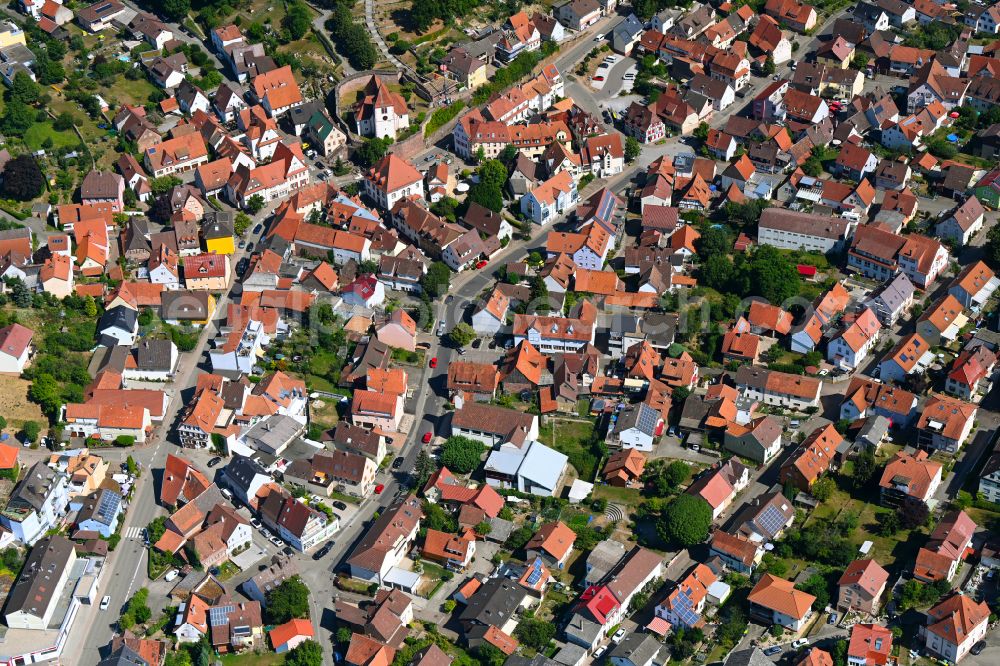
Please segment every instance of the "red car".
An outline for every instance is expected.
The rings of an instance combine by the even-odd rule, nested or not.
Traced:
[[[436,368],[438,360],[437,357],[432,357],[429,363],[429,367],[432,368]]]
[[[481,269],[487,265],[487,260],[480,260],[480,261],[476,263],[475,268],[477,269]]]
[[[384,484],[377,484],[374,490],[375,494],[380,494],[383,492],[384,488]]]
[[[427,444],[431,442],[432,436],[431,432],[425,432],[422,438],[422,443]]]

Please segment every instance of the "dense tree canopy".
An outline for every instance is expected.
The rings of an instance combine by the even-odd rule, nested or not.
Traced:
[[[775,248],[766,245],[758,247],[751,255],[738,254],[734,262],[728,255],[718,254],[710,255],[702,265],[699,276],[701,283],[724,293],[732,293],[742,298],[749,296],[760,296],[772,303],[778,305],[799,293],[801,286],[801,279],[793,262],[785,255]]]
[[[421,286],[425,294],[433,299],[441,297],[448,292],[450,285],[451,270],[447,265],[441,262],[433,262],[428,268],[427,272],[421,277]]]
[[[666,508],[657,526],[657,531],[661,538],[669,543],[687,547],[701,543],[707,538],[712,519],[712,509],[705,500],[697,496],[686,494],[680,494]]]
[[[295,576],[285,581],[267,595],[266,609],[271,623],[280,624],[295,618],[309,618],[309,590],[299,577]]]
[[[41,195],[45,187],[45,180],[39,165],[33,156],[25,154],[17,157],[8,162],[3,171],[2,193],[7,198],[23,201],[29,201]]]
[[[298,645],[286,655],[284,662],[285,666],[322,666],[323,662],[322,649],[319,643],[312,639],[304,641]]]
[[[475,470],[478,466],[486,446],[480,441],[460,436],[453,436],[448,439],[442,447],[441,458],[442,465],[457,473],[468,474]]]

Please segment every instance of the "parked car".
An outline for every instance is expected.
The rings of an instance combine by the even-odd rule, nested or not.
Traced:
[[[828,616],[827,624],[830,625],[835,625],[837,622],[839,617],[838,613],[831,613],[829,617]]]
[[[313,554],[313,560],[320,560],[329,553],[332,548],[334,544],[332,541],[329,541]]]
[[[228,488],[222,488],[221,490],[221,494],[228,500],[232,501],[233,497],[232,493],[231,492]]]
[[[793,649],[797,649],[809,644],[808,643],[808,640],[804,638],[800,638],[793,641],[791,645]]]
[[[427,444],[431,442],[432,437],[432,433],[430,432],[425,432],[422,438],[422,442],[423,444]]]
[[[100,611],[104,611],[108,609],[110,605],[111,599],[110,595],[105,595],[102,600],[100,604]]]
[[[164,577],[164,582],[171,582],[179,576],[180,572],[178,569],[171,569]]]
[[[216,456],[209,460],[207,464],[208,467],[211,468],[219,464],[222,460],[222,458],[218,456]]]
[[[429,367],[433,369],[437,367],[438,361],[437,357],[432,357],[429,363]]]
[[[612,641],[616,644],[620,643],[624,639],[626,635],[626,630],[623,626],[622,628],[618,629],[612,637]]]
[[[377,484],[374,490],[375,494],[380,494],[384,491],[385,487],[384,484]]]
[[[259,519],[255,518],[251,518],[250,523],[255,529],[261,529],[262,525],[262,524]]]
[[[604,654],[607,650],[607,645],[602,645],[595,650],[593,654],[593,660],[596,661],[600,659]]]
[[[979,641],[970,648],[970,653],[974,655],[978,655],[985,649],[986,645],[986,641]]]
[[[331,502],[332,506],[342,511],[346,510],[349,506],[344,502],[339,500],[335,500]]]
[[[767,656],[772,656],[778,654],[782,652],[782,648],[779,646],[772,646],[763,650],[763,654]]]
[[[404,461],[404,457],[398,457],[393,461],[392,465],[392,469],[399,469],[402,465]]]
[[[258,224],[254,227],[252,232],[254,235],[258,235],[261,231],[263,227],[263,223],[259,223],[261,224]]]

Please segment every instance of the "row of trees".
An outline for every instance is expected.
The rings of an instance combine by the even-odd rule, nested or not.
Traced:
[[[344,53],[352,67],[357,70],[364,70],[371,69],[378,60],[378,53],[366,28],[362,25],[355,22],[353,9],[350,3],[343,2],[335,5],[330,18],[326,22],[325,26],[330,32],[339,50]]]

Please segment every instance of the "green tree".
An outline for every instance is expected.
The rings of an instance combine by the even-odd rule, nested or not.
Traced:
[[[135,477],[139,476],[139,468],[137,464],[132,455],[128,455],[126,459],[126,468],[129,474]]]
[[[656,526],[658,534],[669,543],[687,547],[701,543],[707,538],[712,520],[712,511],[707,502],[702,498],[687,494],[681,494],[670,502]]]
[[[780,304],[792,297],[798,295],[801,288],[801,278],[793,262],[776,248],[767,245],[756,248],[748,266],[748,276],[750,286],[749,295],[756,295],[761,296],[773,304]]]
[[[431,475],[436,471],[437,467],[433,460],[425,450],[421,449],[416,459],[414,471],[417,481],[416,487],[421,488],[424,486]]]
[[[814,573],[805,581],[796,585],[796,588],[809,594],[813,595],[815,599],[812,605],[813,610],[819,611],[826,607],[830,601],[830,597],[829,588],[827,582],[821,574]]]
[[[836,483],[830,476],[824,476],[813,483],[810,493],[815,499],[821,502],[824,502],[830,498],[836,488]]]
[[[252,222],[252,218],[245,213],[241,212],[236,214],[234,222],[234,232],[236,235],[241,236],[248,230]]]
[[[486,521],[482,521],[475,526],[474,530],[477,535],[481,536],[485,536],[489,535],[492,531],[492,527],[490,523]]]
[[[776,67],[774,60],[772,56],[768,55],[764,63],[763,68],[763,72],[766,76],[770,76],[774,74]]]
[[[258,194],[253,194],[246,203],[246,209],[251,215],[255,215],[260,212],[265,204],[265,201],[262,195]]]
[[[628,136],[625,141],[624,148],[624,153],[625,159],[628,163],[632,163],[637,159],[641,152],[641,145],[633,136]]]
[[[877,463],[874,455],[867,447],[854,461],[852,477],[852,483],[856,489],[862,489],[868,485],[874,475],[877,467]]]
[[[165,525],[167,518],[166,516],[161,516],[152,520],[146,527],[148,537],[151,544],[156,544],[166,531]]]
[[[0,131],[11,136],[22,137],[27,130],[35,124],[36,120],[36,115],[34,110],[30,107],[22,102],[16,100],[12,100],[7,103],[2,116],[0,116]],[[11,167],[9,161],[7,167]]]
[[[708,138],[709,133],[711,128],[707,122],[703,122],[693,131],[693,136],[701,142],[704,143]]]
[[[529,526],[522,526],[511,533],[505,544],[505,548],[512,551],[516,551],[524,548],[534,535],[534,531]]]
[[[484,666],[503,666],[507,657],[501,650],[489,643],[484,642],[477,647],[475,652],[480,664]]]
[[[427,271],[421,278],[421,286],[425,294],[432,299],[439,298],[449,291],[450,285],[451,269],[445,264],[439,261],[435,261],[429,266]]]
[[[300,0],[296,0],[287,7],[286,14],[282,21],[282,25],[286,29],[291,40],[296,41],[303,38],[310,28],[312,21],[312,16],[309,8],[305,3]]]
[[[319,643],[314,640],[309,639],[304,641],[298,645],[286,655],[284,662],[285,666],[322,666],[323,662],[322,649]]]
[[[743,203],[726,202],[724,209],[726,216],[730,221],[742,227],[751,227],[756,225],[761,215],[762,211],[770,206],[770,201],[765,199],[751,199]]]
[[[470,325],[464,322],[458,322],[449,333],[449,339],[451,343],[458,347],[464,347],[471,343],[476,337],[476,333]]]
[[[663,469],[663,474],[671,485],[676,487],[687,481],[691,472],[690,466],[680,461],[674,460]]]
[[[283,582],[276,588],[270,591],[267,596],[267,603],[265,607],[272,624],[281,624],[295,618],[309,618],[309,589],[297,575]]]
[[[24,71],[18,71],[15,75],[12,84],[6,95],[8,101],[15,101],[27,105],[33,105],[38,101],[41,91],[37,83]]]
[[[388,149],[391,144],[391,139],[373,137],[367,139],[355,153],[355,159],[361,166],[368,167],[373,166],[386,155]]]
[[[175,187],[182,184],[184,182],[175,176],[168,175],[155,178],[149,181],[150,190],[154,196],[158,197],[168,193]]]
[[[457,473],[464,474],[470,473],[478,467],[486,446],[478,440],[459,436],[452,436],[443,445],[440,458],[442,465]]]
[[[23,425],[23,430],[26,441],[31,442],[36,442],[40,431],[40,425],[34,421],[26,421]]]
[[[546,648],[554,637],[556,628],[555,624],[537,619],[533,618],[525,618],[517,626],[514,632],[516,637],[523,643],[540,651]]]
[[[457,605],[456,601],[453,599],[447,599],[442,605],[442,609],[445,613],[449,613],[453,612]]]
[[[550,308],[548,288],[543,277],[536,275],[531,282],[531,300],[534,305],[535,310],[543,313],[549,311]]]
[[[161,0],[159,7],[164,17],[171,21],[180,21],[186,18],[191,8],[191,0]]]

